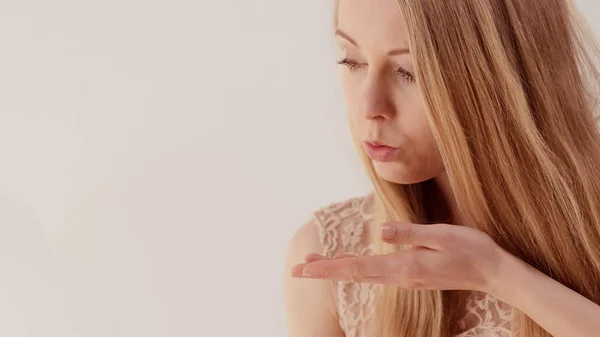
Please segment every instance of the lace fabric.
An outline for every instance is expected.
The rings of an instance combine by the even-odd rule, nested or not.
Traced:
[[[512,315],[513,313],[511,307],[488,294],[481,292],[474,292],[469,298],[466,305],[466,315],[457,323],[460,330],[465,331],[455,336],[457,337],[517,337],[518,335],[511,330]]]
[[[331,257],[338,253],[343,253],[359,255],[373,255],[374,249],[372,234],[374,215],[374,196],[370,194],[364,197],[354,198],[341,202],[333,203],[316,211],[314,216],[323,250],[323,255]],[[466,303],[466,314],[457,323],[457,328],[461,332],[454,337],[519,337],[511,330],[512,310],[510,306],[485,293],[479,292],[473,292],[469,297]],[[332,282],[340,325],[347,337],[369,337],[369,326],[374,314],[375,286],[370,284],[351,283],[343,281]]]

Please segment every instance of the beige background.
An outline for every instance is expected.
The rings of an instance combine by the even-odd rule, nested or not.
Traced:
[[[290,1],[268,0],[187,1],[125,0],[84,1],[0,0],[0,336],[88,337],[155,336],[285,336],[280,283],[284,250],[293,231],[308,219],[312,210],[328,203],[365,193],[369,186],[351,146],[334,61],[330,0]],[[600,4],[595,0],[579,0],[599,34]]]

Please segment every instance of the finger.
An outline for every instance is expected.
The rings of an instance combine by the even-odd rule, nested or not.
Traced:
[[[297,277],[302,277],[303,275],[303,271],[305,267],[308,264],[304,263],[300,263],[302,264],[298,264],[292,267],[291,272],[292,276]]]
[[[366,256],[357,256],[328,260],[322,260],[306,264],[302,271],[303,275],[309,277],[321,278],[342,279],[353,281],[362,279],[368,277],[384,277],[392,274],[397,269],[398,261],[398,256],[393,256],[389,253],[384,255]]]
[[[311,253],[306,255],[304,261],[308,263],[308,262],[312,262],[325,259],[329,259],[329,258],[323,255],[314,253]]]
[[[350,283],[363,284],[369,284],[392,285],[398,285],[396,280],[391,277],[366,277],[358,278],[336,277],[331,276],[329,277],[324,277],[320,278],[316,277],[310,277],[302,275],[299,275],[298,278],[311,279],[323,280],[334,281],[341,281]]]
[[[328,260],[329,258],[323,255],[314,253],[310,253],[305,256],[305,262],[294,266],[291,271],[293,276],[299,276],[297,277],[303,276],[303,270],[305,265],[312,262],[324,260]],[[354,255],[342,253],[338,253],[332,258],[335,259],[353,257]]]
[[[304,261],[307,263],[313,262],[321,260],[330,259],[330,258],[321,254],[314,253],[310,253],[305,256]],[[354,255],[343,253],[338,253],[334,255],[333,259],[336,259],[350,257],[354,256]]]
[[[337,259],[353,257],[356,255],[354,255],[344,253],[338,253],[334,255],[333,259]]]
[[[405,244],[424,247],[437,250],[441,250],[445,240],[448,239],[454,235],[452,225],[440,224],[424,225],[401,222],[389,222],[383,224],[381,228],[381,236],[384,241],[389,243],[401,245]]]
[[[305,256],[305,262],[294,266],[291,270],[293,276],[302,276],[304,267],[307,264],[312,262],[330,259],[326,256],[320,254],[314,253],[310,253]],[[353,255],[342,253],[338,253],[332,258],[334,259],[338,259],[343,258],[352,257]]]

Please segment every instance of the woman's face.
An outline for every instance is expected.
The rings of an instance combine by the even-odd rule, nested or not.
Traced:
[[[445,172],[442,160],[433,138],[426,114],[426,108],[420,91],[415,82],[412,56],[409,51],[408,36],[404,26],[402,15],[395,0],[340,0],[338,10],[338,25],[335,36],[339,42],[341,54],[339,63],[344,66],[342,78],[345,96],[355,134],[363,144],[365,151],[372,161],[377,174],[383,179],[400,184],[411,184],[421,182],[438,176]]]

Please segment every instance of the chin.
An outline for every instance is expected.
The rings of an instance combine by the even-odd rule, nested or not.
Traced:
[[[424,169],[415,169],[408,167],[402,163],[398,162],[382,162],[372,161],[375,171],[380,178],[390,182],[402,185],[409,185],[424,182],[436,176],[431,174],[430,174]]]

